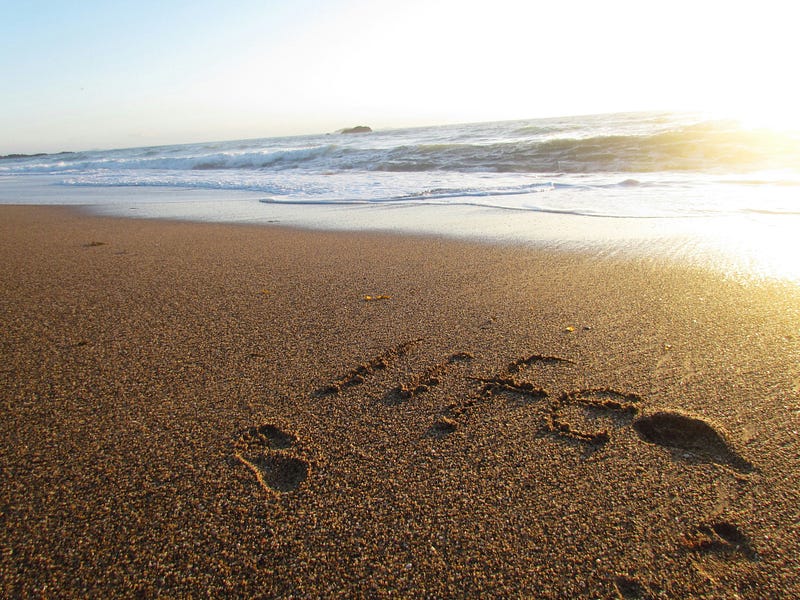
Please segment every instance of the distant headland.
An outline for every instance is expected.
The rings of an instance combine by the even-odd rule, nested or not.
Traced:
[[[337,133],[346,134],[372,133],[372,130],[370,127],[362,125],[357,126],[343,129]]]
[[[44,153],[27,154],[13,153],[15,154],[0,155],[0,160],[13,159],[32,158],[45,156],[49,156],[52,154]],[[54,155],[60,155],[73,154],[73,152],[59,152]]]

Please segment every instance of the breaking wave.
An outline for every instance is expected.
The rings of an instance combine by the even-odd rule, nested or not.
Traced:
[[[483,124],[414,130],[395,130],[360,136],[313,136],[100,152],[87,152],[29,157],[13,157],[0,161],[0,173],[52,173],[101,171],[207,171],[230,170],[279,171],[286,170],[398,172],[566,173],[570,174],[612,172],[622,173],[743,171],[765,169],[797,168],[800,163],[800,139],[793,134],[745,129],[730,121],[681,122],[662,117],[627,121],[603,127],[603,121],[591,122],[578,119],[509,124]]]
[[[426,204],[472,206],[605,217],[648,218],[720,215],[774,216],[798,214],[797,189],[800,184],[800,137],[797,133],[747,129],[732,121],[710,120],[694,115],[662,113],[637,113],[471,124],[378,131],[361,135],[330,134],[41,155],[0,157],[0,177],[46,176],[57,185],[212,190],[256,194],[263,204],[334,204],[349,205]]]

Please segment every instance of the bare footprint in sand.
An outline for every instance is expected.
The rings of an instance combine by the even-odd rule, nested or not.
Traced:
[[[442,438],[454,433],[458,428],[458,422],[445,416],[441,416],[435,420],[433,424],[426,433],[426,437]]]
[[[632,426],[642,440],[647,442],[673,449],[673,455],[683,460],[698,462],[708,462],[728,466],[743,473],[747,473],[753,471],[753,466],[736,452],[732,445],[719,430],[702,419],[677,412],[663,411],[635,419]]]
[[[648,598],[651,596],[650,595],[645,587],[635,579],[627,576],[617,576],[614,580],[614,588],[618,598],[626,600],[636,600]]]
[[[260,486],[268,493],[277,492],[283,493],[295,491],[307,479],[310,469],[308,461],[304,459],[296,437],[272,424],[265,424],[247,429],[235,443],[235,458],[252,472]]]
[[[286,449],[297,443],[297,439],[293,434],[287,433],[275,426],[270,424],[266,424],[248,429],[240,438],[239,444],[245,447],[266,447],[270,449]]]
[[[708,523],[703,523],[693,528],[686,537],[686,545],[688,550],[708,554],[716,554],[731,558],[740,555],[752,561],[759,559],[752,546],[748,537],[735,525],[727,521],[715,521]]]
[[[238,459],[251,469],[260,485],[267,491],[271,490],[281,492],[291,492],[295,490],[308,478],[309,466],[307,462],[299,458],[282,454],[273,453],[257,457],[251,461],[239,455]]]

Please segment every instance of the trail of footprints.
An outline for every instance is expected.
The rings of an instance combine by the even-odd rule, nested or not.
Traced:
[[[613,422],[615,428],[629,425],[642,441],[669,449],[674,458],[689,462],[708,462],[722,465],[742,473],[750,473],[754,467],[737,453],[725,436],[704,420],[674,411],[663,411],[641,415],[642,398],[636,394],[605,388],[581,389],[554,394],[518,377],[524,368],[534,365],[575,365],[573,361],[560,357],[535,354],[510,362],[503,372],[487,377],[469,377],[476,385],[475,392],[446,405],[425,434],[430,437],[445,438],[458,430],[463,419],[472,408],[480,404],[494,401],[499,394],[512,394],[524,403],[547,402],[546,427],[553,435],[600,448],[612,441],[612,432],[607,429],[588,429],[585,424],[600,416]],[[234,457],[252,472],[260,486],[269,494],[296,491],[308,477],[311,465],[297,437],[272,424],[263,424],[246,430],[234,443]],[[700,524],[686,535],[686,546],[690,551],[730,554],[737,552],[752,560],[756,556],[746,536],[734,525],[724,521]],[[469,352],[458,352],[429,367],[411,379],[387,391],[381,399],[385,405],[392,406],[408,401],[442,384],[452,370],[475,359]],[[402,343],[357,366],[313,394],[318,397],[340,395],[349,389],[366,383],[369,378],[408,354],[421,340],[417,339]]]

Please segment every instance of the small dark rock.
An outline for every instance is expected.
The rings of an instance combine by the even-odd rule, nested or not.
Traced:
[[[346,134],[369,133],[373,130],[367,126],[360,125],[354,127],[342,129],[339,133]]]

